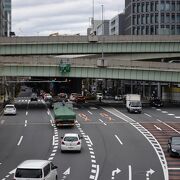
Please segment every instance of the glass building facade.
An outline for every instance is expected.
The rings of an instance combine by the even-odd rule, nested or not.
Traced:
[[[180,0],[125,0],[125,30],[126,34],[137,35],[180,35]]]

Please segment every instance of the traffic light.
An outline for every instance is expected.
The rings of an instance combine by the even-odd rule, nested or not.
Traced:
[[[60,64],[59,68],[60,66],[60,71],[61,73],[65,73],[70,72],[71,68],[71,65],[69,64]]]

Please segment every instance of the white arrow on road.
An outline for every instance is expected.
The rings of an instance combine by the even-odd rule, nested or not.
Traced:
[[[158,130],[162,131],[163,130],[155,125],[153,126]]]
[[[70,167],[62,174],[67,175],[71,174],[70,173]]]
[[[149,169],[151,170],[146,171],[146,180],[149,180],[149,176],[153,174],[155,171],[153,169]]]
[[[121,172],[121,171],[118,167],[117,169],[112,171],[112,178],[111,179],[113,180],[116,173],[117,174]]]

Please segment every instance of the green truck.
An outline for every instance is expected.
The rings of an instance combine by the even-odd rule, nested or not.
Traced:
[[[75,124],[76,117],[76,113],[73,111],[72,104],[64,103],[55,103],[54,106],[53,110],[54,112],[54,120],[56,127],[67,126],[74,126]]]

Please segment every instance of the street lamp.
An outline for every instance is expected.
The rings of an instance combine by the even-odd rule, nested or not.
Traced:
[[[101,5],[102,9],[102,26],[101,24],[102,30],[102,61],[104,58],[104,54],[103,49],[104,41],[103,43],[104,39],[104,18],[103,17],[104,5],[103,4]]]

